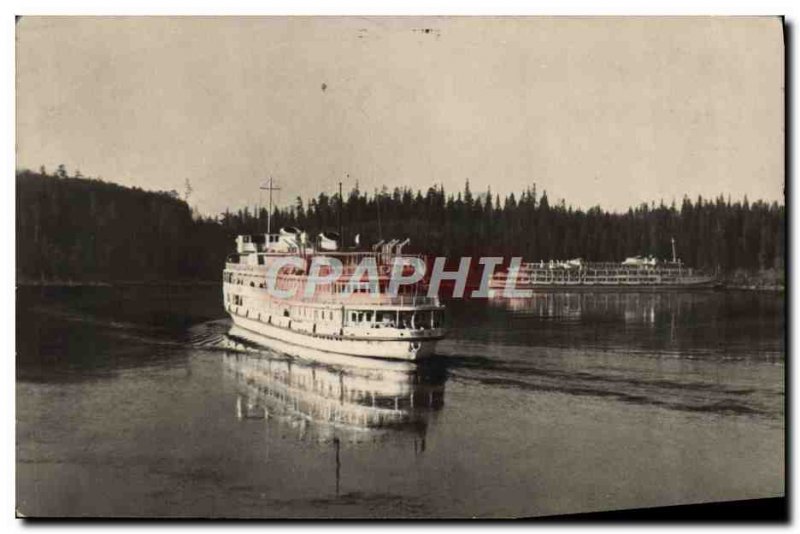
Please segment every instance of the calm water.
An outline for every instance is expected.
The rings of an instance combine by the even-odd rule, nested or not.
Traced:
[[[702,293],[544,294],[527,301],[449,303],[450,337],[439,345],[440,357],[420,368],[357,360],[304,361],[260,349],[238,339],[222,312],[218,287],[19,290],[17,340],[17,507],[22,514],[37,516],[393,517],[495,517],[530,516],[773,496],[784,494],[784,301],[782,295],[715,292]]]

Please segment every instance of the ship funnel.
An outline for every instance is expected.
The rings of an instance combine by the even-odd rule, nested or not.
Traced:
[[[278,234],[265,235],[267,242],[265,249],[270,252],[295,252],[300,247],[301,241],[302,231],[295,227],[284,227],[279,230]]]
[[[338,246],[340,239],[339,233],[334,232],[321,232],[318,237],[319,243],[319,249],[324,250],[333,251],[338,250]]]
[[[281,228],[279,233],[283,237],[299,237],[302,232],[299,228],[290,226]]]

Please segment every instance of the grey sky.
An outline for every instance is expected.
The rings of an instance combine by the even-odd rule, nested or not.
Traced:
[[[339,178],[370,191],[382,185],[422,188],[441,182],[448,191],[460,190],[469,177],[473,191],[517,192],[534,181],[554,199],[565,198],[572,206],[623,209],[643,201],[724,194],[783,201],[783,40],[780,19],[728,18],[615,19],[599,18],[24,18],[17,27],[17,167],[54,169],[60,162],[87,175],[150,189],[182,189],[187,177],[195,188],[191,203],[208,215],[258,202],[258,183],[271,172],[282,185],[281,204],[324,191],[334,192]]]

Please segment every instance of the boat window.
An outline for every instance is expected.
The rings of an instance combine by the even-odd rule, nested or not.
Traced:
[[[378,311],[377,314],[377,323],[384,327],[396,327],[396,311]]]
[[[413,327],[414,313],[407,311],[401,311],[400,314],[400,328],[409,329]]]

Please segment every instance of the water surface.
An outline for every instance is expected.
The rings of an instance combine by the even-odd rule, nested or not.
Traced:
[[[452,302],[448,306],[449,337],[438,346],[439,357],[420,367],[343,358],[304,360],[258,348],[237,336],[221,309],[220,288],[115,288],[23,289],[18,290],[17,365],[17,508],[28,516],[292,517],[520,517],[775,496],[784,494],[784,296],[737,292],[540,294],[529,300]]]

